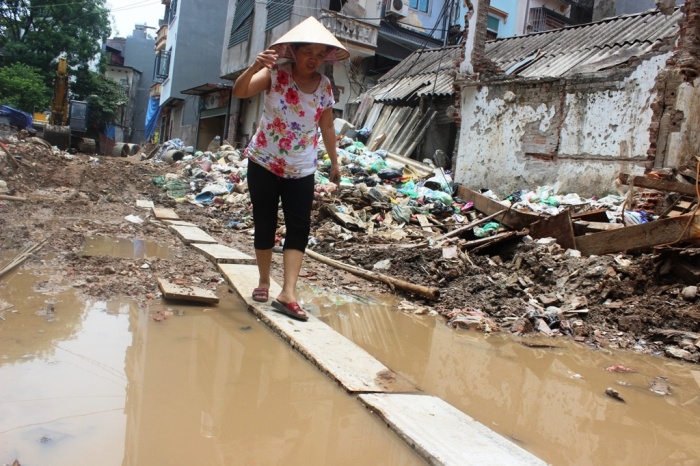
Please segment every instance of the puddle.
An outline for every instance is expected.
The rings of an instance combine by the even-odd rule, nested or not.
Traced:
[[[16,458],[24,466],[91,464],[110,465],[151,464],[184,465],[200,464],[215,465],[354,465],[363,464],[412,465],[424,464],[419,457],[361,404],[315,368],[252,316],[240,300],[220,288],[221,303],[215,307],[158,304],[142,310],[129,300],[78,302],[70,291],[45,295],[35,290],[40,277],[16,273],[4,278],[1,298],[13,306],[1,312],[6,320],[0,320],[0,445],[0,464],[11,464]],[[47,300],[53,303],[52,320],[35,313],[45,308]],[[173,312],[164,322],[155,322],[151,316],[160,311]]]
[[[563,340],[524,340],[508,335],[486,336],[478,332],[450,329],[434,317],[409,315],[396,310],[399,303],[392,297],[381,297],[378,302],[319,289],[305,289],[302,296],[324,321],[366,350],[386,365],[405,376],[428,394],[438,396],[552,465],[700,465],[700,367],[659,357],[642,356],[626,352],[595,351]],[[605,368],[619,364],[634,369],[634,373],[607,372]],[[665,377],[670,385],[670,396],[662,396],[652,392],[649,388],[665,389],[667,382],[656,377]],[[541,349],[524,346],[519,342],[555,344],[555,349]],[[604,394],[610,386],[627,402],[622,403]]]
[[[172,258],[172,251],[167,247],[153,241],[135,239],[135,240],[111,237],[100,236],[86,238],[84,248],[79,254],[86,256],[107,256],[117,258],[129,259],[158,258],[168,259]]]

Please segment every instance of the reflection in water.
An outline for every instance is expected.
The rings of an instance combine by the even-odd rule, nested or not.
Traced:
[[[63,296],[56,306],[57,319],[49,323],[28,311],[6,316],[0,335],[0,462],[59,466],[80,464],[119,465],[297,465],[355,465],[359,464],[400,465],[424,464],[413,452],[355,399],[315,369],[246,311],[241,302],[221,290],[222,302],[215,308],[187,305],[173,306],[174,315],[163,322],[154,322],[149,315],[162,308],[140,309],[130,301],[90,302],[82,308],[71,295]],[[19,296],[14,290],[10,297],[20,306]],[[37,352],[40,345],[52,351]],[[66,327],[65,322],[80,322]]]
[[[156,257],[166,259],[172,258],[172,251],[167,247],[156,242],[138,239],[128,239],[100,236],[86,238],[84,248],[80,254],[86,256],[107,256],[116,258],[133,259],[153,258]]]
[[[429,394],[436,395],[550,463],[558,465],[700,465],[700,388],[690,372],[697,367],[670,360],[621,352],[595,351],[561,340],[547,340],[562,348],[554,349],[533,349],[520,344],[516,338],[505,335],[486,336],[480,333],[450,329],[432,317],[412,316],[396,311],[396,304],[386,297],[384,305],[369,305],[354,301],[336,307],[328,304],[339,300],[333,294],[307,290],[305,297],[314,303],[327,323],[354,341],[389,367],[405,376]],[[672,396],[660,396],[649,391],[650,382],[657,376],[667,376],[672,386]],[[614,364],[622,364],[637,370],[632,374],[609,373],[603,369]],[[623,404],[604,395],[606,387],[616,388],[627,402]]]

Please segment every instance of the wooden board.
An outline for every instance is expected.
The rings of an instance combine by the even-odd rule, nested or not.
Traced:
[[[679,240],[684,241],[697,241],[700,237],[700,216],[685,215],[680,217],[662,219],[643,224],[630,226],[620,229],[576,237],[577,247],[583,255],[599,255],[651,247],[659,245],[673,243]]]
[[[219,269],[233,290],[247,303],[249,308],[256,316],[296,350],[325,373],[335,380],[349,392],[413,392],[418,391],[411,383],[385,366],[360,347],[331,328],[313,315],[309,315],[309,320],[305,322],[296,321],[273,310],[269,303],[258,303],[252,300],[252,292],[258,283],[257,266],[233,264],[219,264]],[[270,300],[274,299],[282,289],[274,282],[270,289]]]
[[[173,209],[163,208],[154,207],[152,211],[155,217],[162,220],[166,219],[175,220],[179,219],[179,216],[175,213]]]
[[[515,466],[546,466],[545,462],[455,408],[439,398],[433,396],[410,394],[363,394],[358,397],[361,402],[393,430],[429,464],[435,465],[484,466],[482,465]]]
[[[500,211],[508,207],[503,204],[480,194],[464,186],[460,186],[457,193],[457,197],[466,202],[470,201],[474,203],[474,208],[487,215],[491,215]],[[510,208],[508,211],[494,220],[510,228],[517,230],[528,228],[533,223],[539,220],[541,216],[535,214],[517,211]]]
[[[256,259],[237,250],[221,244],[194,243],[190,245],[200,252],[216,264],[221,263],[250,264],[256,264]]]
[[[433,232],[432,227],[432,225],[424,214],[417,214],[416,217],[423,230],[424,230],[431,233]]]
[[[185,244],[198,243],[217,243],[217,240],[212,237],[198,227],[194,226],[171,225],[167,227],[179,237],[180,237]]]
[[[153,201],[149,200],[136,200],[136,206],[139,208],[148,208],[153,209],[154,207]]]
[[[187,221],[179,220],[169,220],[167,219],[162,222],[171,225],[188,226],[197,227],[197,225],[193,223]]]
[[[569,249],[576,249],[576,241],[575,241],[570,212],[565,210],[556,215],[548,217],[544,217],[530,226],[530,234],[533,238],[538,239],[548,237],[553,237],[562,248]]]
[[[622,173],[618,176],[623,185],[628,185],[631,180],[634,187],[639,187],[653,189],[661,191],[677,192],[689,196],[695,197],[697,196],[695,184],[685,183],[669,180],[657,179],[640,176],[632,176]]]
[[[192,301],[197,302],[202,302],[210,304],[215,304],[219,302],[219,299],[213,291],[193,286],[181,286],[163,279],[158,278],[157,281],[164,298],[168,299]]]

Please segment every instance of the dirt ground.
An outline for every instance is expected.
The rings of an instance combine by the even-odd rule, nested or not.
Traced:
[[[443,249],[424,246],[408,248],[367,235],[329,235],[332,220],[321,209],[329,197],[317,199],[312,228],[313,244],[311,249],[325,256],[365,270],[373,270],[378,261],[390,260],[389,269],[373,271],[439,291],[439,299],[432,300],[395,290],[404,297],[402,312],[431,313],[455,328],[468,328],[488,332],[511,332],[529,336],[542,335],[573,339],[592,348],[620,348],[700,362],[700,313],[696,293],[697,248],[685,247],[581,258],[550,241],[535,241],[524,235],[475,253],[460,253],[456,258],[443,258]],[[42,287],[73,286],[83,297],[102,298],[124,295],[143,303],[160,297],[156,276],[188,285],[214,288],[224,282],[211,262],[184,244],[147,210],[136,208],[136,200],[152,200],[156,206],[173,208],[181,219],[193,222],[223,243],[253,256],[249,205],[245,203],[202,205],[190,202],[175,202],[153,179],[175,171],[171,166],[142,161],[137,157],[119,158],[57,153],[38,143],[5,138],[5,151],[0,150],[0,180],[6,182],[6,190],[0,186],[0,194],[25,198],[21,200],[0,199],[0,253],[6,258],[1,267],[27,246],[47,241],[22,267],[57,271]],[[173,251],[172,258],[124,259],[103,256],[91,257],[80,255],[86,238],[96,236],[151,240],[167,246]],[[306,257],[301,280],[328,287],[342,287],[358,292],[392,292],[386,284],[361,278]],[[281,282],[281,254],[275,254],[274,278]],[[124,218],[136,214],[145,222],[133,223]],[[0,277],[0,298],[3,285]]]

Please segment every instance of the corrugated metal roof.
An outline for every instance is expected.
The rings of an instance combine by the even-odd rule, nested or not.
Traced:
[[[678,22],[683,15],[678,8],[672,15],[666,16],[659,12],[654,11],[611,18],[599,22],[522,36],[487,41],[485,55],[503,70],[507,70],[527,57],[539,51],[538,58],[514,74],[523,77],[553,77],[582,72],[591,72],[607,68],[624,62],[630,58],[652,51],[655,46],[678,35]]]
[[[457,45],[436,49],[425,49],[417,51],[410,55],[381,78],[378,84],[367,93],[377,101],[405,100],[426,95],[453,95],[453,83],[458,61],[461,55],[461,46]]]

